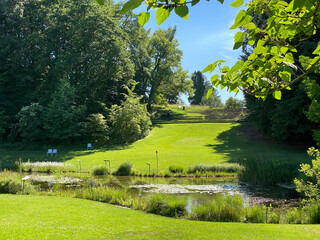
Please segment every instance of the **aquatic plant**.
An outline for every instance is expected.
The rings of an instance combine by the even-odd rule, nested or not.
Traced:
[[[123,162],[125,163],[121,163],[119,167],[115,173],[114,173],[115,175],[124,176],[129,176],[131,172],[132,168],[132,163],[128,162]]]
[[[107,167],[103,166],[97,166],[99,167],[95,167],[93,170],[93,175],[96,176],[102,176],[107,174],[108,172],[108,171]]]
[[[197,173],[212,172],[217,173],[215,172],[223,173],[221,172],[230,173],[236,173],[242,171],[243,167],[240,165],[236,163],[224,163],[220,164],[208,165],[202,164],[198,164],[193,166],[189,168],[187,172],[190,173]]]
[[[245,208],[245,222],[256,223],[265,223],[266,221],[266,210],[265,206],[258,205],[255,205]]]
[[[45,172],[49,173],[57,171],[68,171],[72,170],[72,165],[70,164],[58,162],[28,162],[21,163],[21,167],[22,171],[27,172]]]
[[[176,165],[172,165],[170,166],[169,167],[169,172],[172,173],[183,173],[184,172],[184,168],[185,167]]]
[[[277,160],[265,158],[263,155],[251,155],[243,158],[238,161],[243,167],[242,171],[240,171],[239,176],[240,181],[248,182],[253,185],[269,186],[273,186],[279,183],[284,183],[291,182],[298,173],[297,168],[297,163],[282,162]]]
[[[147,212],[165,216],[172,217],[180,217],[186,215],[187,211],[186,209],[187,203],[187,198],[179,196],[175,196],[160,194],[152,194],[154,195],[150,195],[146,201],[146,210]]]

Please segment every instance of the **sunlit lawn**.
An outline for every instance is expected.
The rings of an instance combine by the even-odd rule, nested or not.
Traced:
[[[82,170],[90,170],[96,166],[105,164],[104,160],[111,160],[111,170],[115,171],[119,164],[126,161],[132,162],[135,169],[140,172],[147,173],[148,169],[147,163],[151,163],[151,172],[156,172],[156,151],[158,151],[159,171],[163,170],[167,170],[170,165],[181,165],[186,169],[190,166],[200,163],[205,164],[213,164],[225,162],[234,162],[240,157],[248,155],[262,155],[268,158],[279,159],[283,161],[306,161],[307,157],[305,150],[301,149],[290,148],[281,144],[272,143],[267,141],[261,141],[254,139],[247,139],[247,136],[239,130],[240,125],[235,123],[191,123],[187,124],[165,124],[154,127],[149,136],[130,145],[122,147],[99,149],[91,150],[87,151],[85,145],[81,147],[64,146],[58,149],[58,157],[54,157],[46,156],[47,148],[31,151],[21,151],[0,149],[0,160],[3,165],[10,165],[20,157],[25,161],[29,159],[32,161],[65,161],[73,164],[75,168],[80,168],[78,160],[81,159],[81,166]]]
[[[35,196],[0,195],[0,239],[103,239],[238,239],[291,239],[318,239],[320,232],[320,225],[291,225],[259,224],[227,223],[216,223],[182,220],[167,218],[146,213],[139,211],[127,209],[102,203],[79,199],[53,197]]]

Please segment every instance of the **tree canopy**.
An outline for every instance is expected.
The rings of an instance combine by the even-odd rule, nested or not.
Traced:
[[[115,133],[108,128],[112,126],[110,112],[111,106],[123,104],[128,87],[133,80],[137,83],[135,90],[140,104],[154,104],[159,99],[175,101],[181,92],[186,92],[191,88],[187,73],[181,66],[182,53],[175,37],[175,29],[161,29],[151,34],[138,23],[138,16],[132,13],[119,14],[120,5],[107,0],[101,7],[93,0],[79,0],[75,5],[73,0],[55,1],[44,0],[12,1],[0,0],[0,139],[15,141],[22,140],[36,142],[51,140],[56,142],[99,138],[103,143],[109,138],[102,134]],[[94,126],[99,127],[99,131],[92,130]]]
[[[251,0],[246,6],[246,10],[240,10],[236,17],[231,29],[246,29],[251,30],[248,32],[240,31],[234,35],[234,49],[241,47],[243,43],[247,38],[249,45],[256,46],[246,61],[240,60],[231,67],[224,66],[224,60],[218,60],[208,66],[202,71],[212,73],[217,67],[221,73],[212,76],[211,81],[215,86],[228,87],[228,91],[238,92],[240,89],[249,94],[265,99],[267,95],[272,94],[274,98],[281,99],[282,94],[282,90],[290,90],[290,86],[294,83],[302,79],[319,66],[320,58],[320,50],[319,37],[316,38],[316,46],[311,49],[312,56],[306,56],[302,54],[297,54],[297,47],[306,41],[316,36],[319,32],[320,16],[319,14],[320,0],[310,0],[304,1],[298,0],[294,0],[289,3],[281,0]],[[157,0],[149,0],[145,2],[147,8],[147,12],[140,12],[139,21],[142,25],[149,20],[150,14],[148,11],[152,8],[156,9],[156,16],[158,24],[163,23],[170,15],[173,10],[180,17],[187,19],[189,13],[188,8],[197,4],[199,0],[188,1],[180,0],[165,1]],[[132,10],[140,6],[145,1],[139,0],[130,0],[123,5],[121,12],[122,13]],[[258,26],[253,22],[252,12],[259,14],[268,14],[268,20],[265,26]],[[230,5],[233,7],[239,7],[244,4],[244,0],[236,0]],[[225,0],[217,0],[222,4]],[[101,3],[104,0],[96,0]],[[300,67],[303,71],[299,72]]]

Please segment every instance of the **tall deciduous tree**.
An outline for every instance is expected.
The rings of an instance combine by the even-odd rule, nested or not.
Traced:
[[[181,89],[184,82],[187,76],[186,72],[183,71],[181,66],[182,52],[178,47],[179,46],[178,42],[175,38],[176,28],[168,28],[167,30],[161,29],[155,31],[150,40],[149,45],[149,53],[152,58],[152,66],[151,75],[149,81],[149,85],[148,104],[147,106],[150,111],[151,107],[151,104],[157,103],[157,98],[162,95],[166,99],[166,90],[173,87],[175,84],[175,80],[182,84],[178,84],[179,88]],[[175,92],[179,95],[179,90]]]

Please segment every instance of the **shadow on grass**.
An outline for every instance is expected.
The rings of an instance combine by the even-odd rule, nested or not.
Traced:
[[[273,141],[266,137],[262,135],[255,129],[251,123],[241,123],[241,124],[234,126],[230,129],[219,134],[216,139],[220,142],[216,144],[211,144],[205,145],[213,150],[213,154],[216,153],[227,155],[230,163],[238,162],[249,156],[262,156],[267,159],[291,162],[293,161],[297,163],[297,168],[301,162],[310,162],[310,158],[306,155],[306,149],[298,148],[295,146],[287,145],[283,143],[280,143]]]
[[[29,147],[21,148],[17,150],[11,147],[7,148],[6,146],[0,146],[0,169],[11,169],[13,170],[17,168],[15,162],[19,161],[19,157],[24,162],[30,161],[31,162],[42,162],[44,161],[65,162],[72,159],[90,155],[100,152],[128,149],[132,147],[131,144],[122,145],[118,144],[114,144],[106,147],[102,147],[91,150],[88,150],[81,145],[70,146],[64,147],[48,147],[51,148],[58,148],[58,154],[53,156],[47,154],[48,146],[41,146],[41,145]]]

